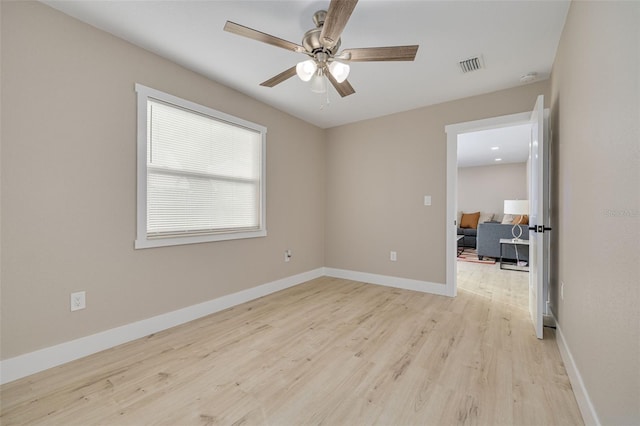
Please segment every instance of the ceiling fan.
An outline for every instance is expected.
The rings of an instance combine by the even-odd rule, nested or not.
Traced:
[[[419,45],[396,46],[346,49],[339,52],[341,41],[340,37],[357,3],[357,0],[331,0],[328,11],[321,10],[316,12],[313,17],[313,21],[316,27],[306,32],[300,45],[279,38],[233,22],[227,21],[224,27],[225,31],[249,38],[309,56],[310,58],[261,83],[260,86],[273,87],[297,74],[302,81],[311,81],[311,90],[318,93],[326,93],[326,77],[342,98],[356,92],[346,79],[350,70],[349,65],[342,62],[371,61],[414,61]]]

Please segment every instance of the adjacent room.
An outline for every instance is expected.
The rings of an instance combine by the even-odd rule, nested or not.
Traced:
[[[528,308],[529,265],[529,236],[528,211],[523,211],[521,216],[504,212],[513,204],[521,204],[529,210],[530,154],[531,125],[525,124],[460,134],[457,143],[457,232],[456,275],[459,288],[500,304],[505,295],[517,295],[510,300],[524,310]],[[520,242],[513,243],[516,236]]]
[[[459,224],[457,234],[464,236],[459,242],[458,261],[494,264],[502,258],[515,261],[520,270],[527,271],[528,261],[528,248],[508,247],[500,247],[500,240],[517,236],[523,240],[528,238],[529,163],[530,125],[522,125],[463,134],[458,137],[457,201],[458,205],[457,220]],[[528,209],[520,215],[505,213],[505,206],[513,205],[512,201],[522,201]]]
[[[595,425],[640,425],[640,240],[636,231],[640,225],[640,2],[554,1],[483,2],[302,0],[282,1],[111,1],[0,1],[0,424],[192,424]],[[515,119],[538,123],[527,152],[511,161],[506,145],[486,142],[488,162],[460,164],[456,153],[464,134],[506,126]],[[528,189],[540,163],[546,166],[545,204],[520,203],[535,198]],[[542,205],[549,222],[536,222]]]

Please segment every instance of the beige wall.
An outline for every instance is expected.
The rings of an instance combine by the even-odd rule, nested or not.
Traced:
[[[527,162],[496,165],[458,168],[458,211],[467,212],[478,212],[493,213],[498,216],[495,220],[502,219],[504,208],[504,200],[511,199],[527,199]]]
[[[324,266],[445,283],[445,125],[531,110],[537,94],[550,95],[548,81],[334,128],[325,132],[37,3],[2,2],[1,196],[1,359],[7,358],[184,307],[287,276]],[[638,65],[640,7],[638,2],[574,2],[571,7],[552,74],[553,175],[554,179],[552,306],[603,425],[638,423],[640,394],[639,267],[638,261],[640,129]],[[138,82],[268,126],[267,185],[267,238],[133,251],[135,232],[135,86]],[[69,313],[69,292],[87,290],[87,310]],[[285,264],[281,257],[285,248],[293,249],[293,261]],[[389,263],[389,249],[398,251],[398,262]],[[432,207],[422,206],[423,195],[432,195]],[[565,282],[563,301],[559,298],[559,282]]]
[[[2,2],[2,162],[1,309],[2,359],[4,359],[139,320],[324,266],[324,131],[285,114],[38,3]],[[267,218],[268,236],[264,238],[139,250],[134,250],[136,214],[136,82],[167,92],[268,127],[267,144]],[[87,310],[69,313],[69,293],[86,289]],[[293,261],[284,264],[283,253],[288,248],[293,250]]]
[[[553,213],[556,259],[552,284],[552,307],[601,423],[608,425],[640,424],[640,414],[640,248],[640,2],[572,2],[563,32],[552,74],[552,111],[555,206]],[[559,282],[564,282],[564,298],[560,299]]]
[[[37,3],[2,3],[1,287],[2,355],[4,359],[324,266],[445,283],[444,221],[446,200],[446,125],[530,110],[538,94],[550,95],[551,82],[542,82],[375,119],[323,131]],[[638,32],[630,32],[639,15],[637,3],[579,3],[572,5],[554,69],[553,92],[555,224],[553,308],[603,424],[630,423],[638,419],[639,378],[638,287],[638,240],[630,230],[638,229]],[[135,235],[135,93],[132,85],[138,82],[268,126],[268,238],[133,251]],[[87,290],[87,310],[69,313],[69,292]],[[285,265],[282,254],[285,248],[293,249],[294,259]],[[560,300],[556,284],[565,281],[564,300]],[[423,207],[423,195],[432,195],[433,206]],[[398,251],[398,262],[389,262],[389,250]]]
[[[426,281],[445,284],[446,144],[445,125],[529,111],[533,108],[538,94],[548,95],[549,81],[533,84],[464,99],[329,129],[327,141],[326,265],[330,267]],[[397,251],[398,262],[391,262],[388,255],[391,250]],[[432,196],[432,206],[423,206],[424,195]]]

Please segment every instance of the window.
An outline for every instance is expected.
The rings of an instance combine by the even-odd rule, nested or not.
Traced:
[[[265,160],[266,128],[144,86],[136,84],[138,100],[138,156],[137,231],[136,248],[143,248],[265,236]]]

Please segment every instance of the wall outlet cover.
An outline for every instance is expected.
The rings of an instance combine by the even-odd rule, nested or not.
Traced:
[[[73,311],[84,309],[86,308],[86,292],[84,291],[80,291],[82,292],[77,292],[71,293],[70,298],[70,310]]]

